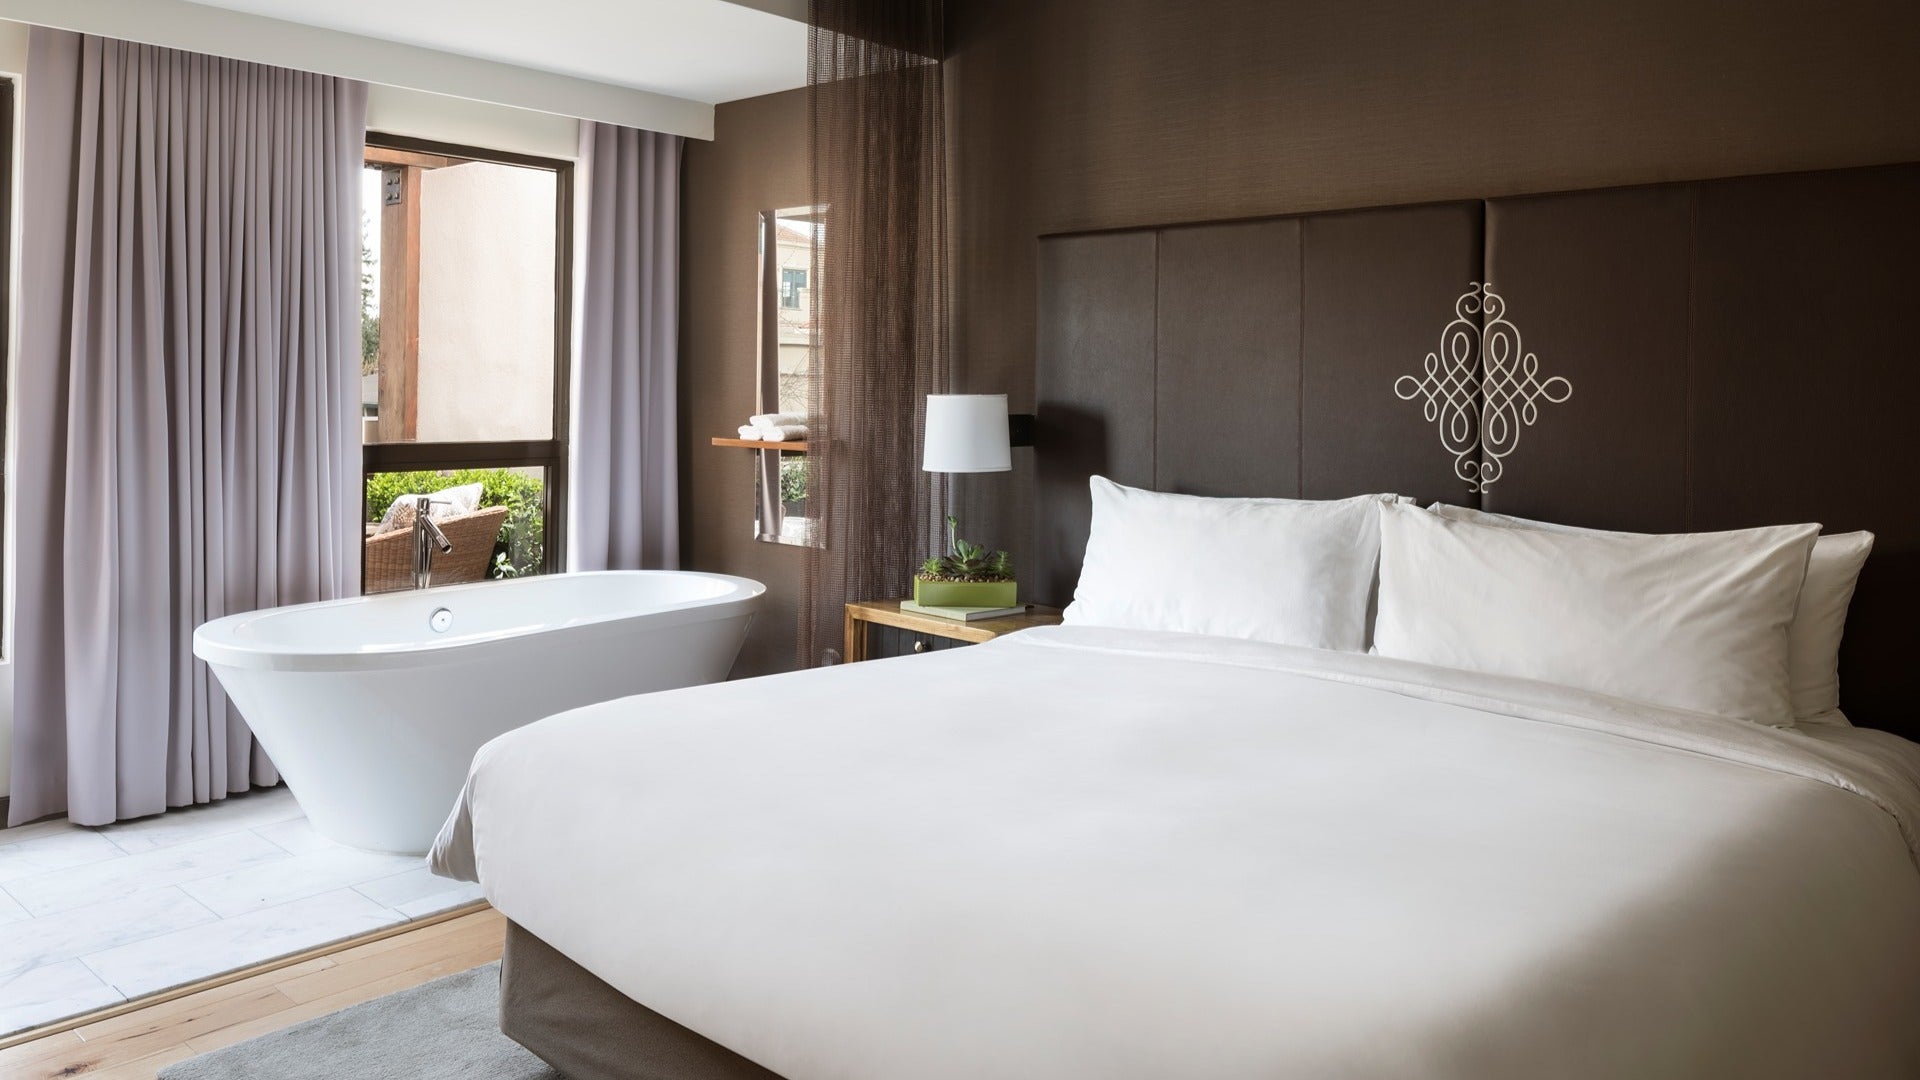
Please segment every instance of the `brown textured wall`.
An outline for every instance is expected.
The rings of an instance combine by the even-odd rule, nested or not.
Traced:
[[[954,353],[965,391],[1009,391],[1016,405],[1032,403],[1037,236],[1049,233],[1920,159],[1920,5],[1910,0],[1727,0],[1195,0],[951,0],[948,78],[953,163]],[[1025,549],[1027,475],[965,484],[968,513],[993,540]]]
[[[950,0],[949,91],[955,356],[963,391],[1008,391],[1017,409],[1032,404],[1036,238],[1046,233],[1920,159],[1920,5],[1910,0],[1725,0],[1286,0]],[[791,604],[802,563],[796,552],[751,543],[747,466],[703,445],[751,401],[752,210],[805,200],[803,95],[797,93],[721,106],[715,143],[696,145],[688,160],[687,360],[689,565],[759,576],[777,596],[740,670],[760,672],[790,663]],[[1029,469],[1010,476],[962,478],[970,537],[1025,550]]]
[[[753,628],[733,674],[740,678],[794,667],[798,591],[805,560],[804,549],[753,540],[753,486],[750,451],[711,447],[712,436],[731,436],[753,410],[757,284],[757,215],[759,210],[806,205],[811,201],[806,156],[806,92],[795,91],[719,105],[713,142],[689,141],[684,173],[681,356],[681,453],[683,564],[686,568],[744,575],[768,584],[768,603]]]

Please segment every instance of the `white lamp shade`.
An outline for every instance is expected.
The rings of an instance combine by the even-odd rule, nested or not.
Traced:
[[[923,471],[943,473],[970,473],[1010,471],[1011,461],[1007,398],[1005,394],[988,395],[927,395],[923,455]]]

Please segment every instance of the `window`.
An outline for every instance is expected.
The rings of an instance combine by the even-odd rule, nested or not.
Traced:
[[[369,134],[362,188],[362,426],[367,528],[365,587],[369,593],[411,587],[411,548],[401,533],[412,514],[392,512],[399,496],[444,495],[434,513],[456,550],[434,557],[435,584],[556,572],[561,568],[565,506],[570,289],[571,165],[566,162]]]
[[[811,265],[824,235],[825,211],[817,207],[764,210],[759,213],[760,297],[759,332],[760,348],[756,366],[756,411],[808,416],[815,330],[809,282]],[[804,454],[771,450],[756,454],[755,536],[762,541],[815,546],[820,542],[813,517],[809,517],[809,460]]]
[[[812,337],[814,329],[809,282],[810,269],[816,247],[823,237],[825,212],[815,208],[795,208],[762,212],[762,260],[771,256],[772,268],[763,267],[762,290],[762,318],[774,322],[774,341],[763,341],[763,353],[770,345],[773,353],[760,358],[763,412],[783,412],[804,416],[809,411],[808,384],[812,366]],[[766,308],[768,290],[776,291],[775,310]]]
[[[801,294],[806,289],[807,269],[784,268],[781,272],[780,305],[783,309],[798,311],[801,307]]]

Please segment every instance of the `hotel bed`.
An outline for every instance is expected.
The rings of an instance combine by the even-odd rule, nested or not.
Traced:
[[[832,1078],[1420,1076],[1474,1078],[1913,1076],[1920,1073],[1919,747],[1888,734],[1839,725],[1790,730],[1648,707],[1550,685],[1351,654],[1191,635],[1062,627],[1024,633],[984,647],[782,676],[783,708],[769,711],[755,681],[650,695],[566,713],[500,739],[483,751],[436,855],[441,870],[477,878],[510,921],[631,1001],[789,1080]],[[515,1036],[564,1061],[569,1040],[521,1030]],[[767,1075],[738,1063],[701,1076]]]
[[[1030,598],[1074,602],[1065,625],[970,648],[611,702],[547,719],[484,748],[433,857],[442,872],[478,879],[509,921],[502,1027],[576,1079],[823,1080],[1405,1077],[1478,1079],[1920,1077],[1920,765],[1912,670],[1920,545],[1910,411],[1920,388],[1920,325],[1901,317],[1920,282],[1920,166],[1908,165],[1041,238]],[[1267,498],[1184,502],[1156,491]],[[1642,533],[1564,531],[1546,521]]]

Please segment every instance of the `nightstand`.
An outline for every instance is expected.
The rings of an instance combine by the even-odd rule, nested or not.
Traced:
[[[1003,635],[1033,627],[1060,624],[1061,609],[1033,604],[1026,613],[972,622],[949,620],[901,610],[899,599],[847,602],[845,620],[845,661],[852,662],[867,659],[868,625],[878,624],[929,636],[971,643],[982,643]]]

